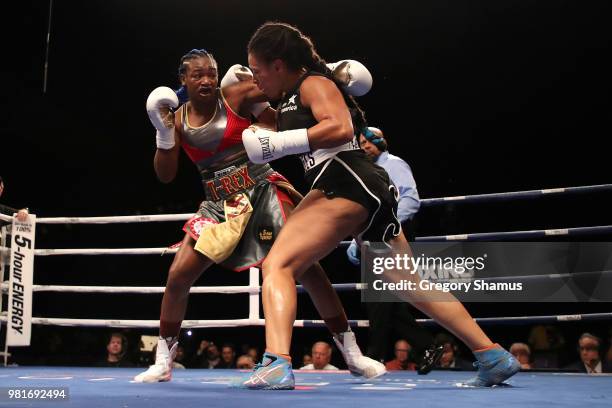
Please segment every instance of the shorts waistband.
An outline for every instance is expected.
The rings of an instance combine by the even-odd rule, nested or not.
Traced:
[[[236,194],[246,191],[255,186],[274,172],[269,164],[253,164],[243,157],[237,160],[214,170],[205,170],[201,172],[202,180],[207,200],[214,201],[224,200]]]

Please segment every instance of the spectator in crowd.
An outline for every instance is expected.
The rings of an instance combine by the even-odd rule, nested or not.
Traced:
[[[532,369],[531,360],[531,352],[530,348],[527,344],[523,343],[513,343],[508,351],[518,360],[521,365],[521,369],[526,370]]]
[[[221,351],[221,357],[222,361],[216,368],[220,368],[231,369],[236,368],[236,363],[235,359],[236,357],[236,353],[233,345],[229,344],[223,344]]]
[[[253,346],[249,347],[246,354],[250,356],[251,357],[253,361],[259,361],[259,351],[257,347]]]
[[[565,345],[565,339],[557,328],[553,326],[535,325],[530,332],[528,342],[532,351],[532,363],[534,367],[541,368],[558,368],[567,363],[560,360],[559,357],[561,355]]]
[[[202,367],[207,357],[206,353],[207,353],[208,348],[211,343],[210,340],[202,339],[199,344],[197,349],[193,355],[191,359],[191,366],[196,367]]]
[[[126,351],[128,348],[127,338],[121,333],[112,333],[107,344],[106,349],[107,353],[106,358],[98,363],[97,366],[104,367],[132,367],[133,365],[130,361],[125,358]]]
[[[312,364],[312,357],[309,353],[305,353],[302,358],[302,367],[307,365]]]
[[[208,347],[206,353],[206,358],[202,367],[203,368],[207,368],[211,369],[218,368],[222,368],[218,366],[220,366],[222,362],[218,346],[211,342]]]
[[[440,333],[435,338],[436,344],[443,347],[443,354],[438,363],[437,367],[446,369],[467,370],[474,370],[473,364],[463,359],[459,355],[459,349],[455,340],[450,336],[444,333]]]
[[[386,369],[389,370],[416,370],[416,364],[409,359],[411,352],[411,345],[405,340],[401,339],[395,342],[394,351],[395,358],[385,363]]]
[[[332,350],[331,346],[327,342],[320,341],[313,344],[311,353],[312,357],[312,363],[305,366],[300,369],[305,370],[338,370],[338,368],[330,364],[332,354]]]
[[[241,369],[252,369],[255,365],[254,361],[250,355],[248,355],[244,354],[244,355],[239,356],[236,363],[236,368]]]
[[[608,373],[612,372],[612,368],[607,361],[602,360],[601,355],[602,357],[603,344],[601,338],[589,333],[583,333],[578,340],[578,351],[580,356],[580,360],[566,367],[569,370],[591,374],[595,374]]]
[[[219,349],[215,343],[207,341],[205,344],[201,344],[202,351],[198,355],[196,352],[196,357],[194,360],[194,367],[201,368],[211,369],[218,368],[224,368],[219,366],[222,362],[222,361]],[[204,349],[204,345],[207,345]]]
[[[186,368],[186,353],[184,347],[179,344],[178,348],[177,346],[176,354],[175,358],[173,362],[173,368],[184,369]],[[155,353],[152,354],[155,355]]]

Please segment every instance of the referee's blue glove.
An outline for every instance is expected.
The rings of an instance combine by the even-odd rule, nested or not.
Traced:
[[[347,249],[347,256],[349,261],[354,265],[359,266],[361,262],[360,258],[361,254],[361,252],[355,240],[353,239],[351,243]]]

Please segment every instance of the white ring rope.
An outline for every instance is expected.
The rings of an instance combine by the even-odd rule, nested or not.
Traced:
[[[48,318],[32,317],[32,324],[71,327],[104,327],[127,328],[144,328],[159,329],[159,320],[131,320],[109,319],[77,319],[55,318]],[[181,328],[212,328],[233,327],[256,326],[265,326],[265,319],[258,318],[248,319],[191,320],[183,320]],[[294,327],[316,327],[325,325],[324,320],[305,320],[295,320]],[[353,325],[359,327],[368,327],[370,323],[366,320],[349,321]],[[4,313],[0,318],[0,322],[5,323],[7,319]]]
[[[599,226],[577,227],[542,230],[508,231],[504,232],[475,233],[438,236],[419,236],[414,239],[418,242],[464,241],[506,239],[529,239],[553,236],[583,235],[594,234],[609,234],[612,230],[612,225],[601,225]],[[99,248],[97,249],[37,249],[33,252],[38,256],[65,255],[159,255],[171,254],[177,252],[179,248]],[[337,246],[345,246],[350,245],[351,241],[341,241]]]
[[[102,293],[125,294],[129,293],[134,294],[151,294],[164,293],[166,287],[110,286],[87,286],[65,285],[32,285],[32,292],[51,292],[74,293]],[[207,287],[203,286],[194,287],[190,288],[190,293],[200,294],[205,293],[230,294],[239,294],[243,293],[256,294],[261,293],[261,286],[257,285],[249,286],[211,286]],[[363,290],[367,289],[367,283],[342,283],[331,285],[338,291]],[[8,292],[8,281],[5,282],[0,284],[0,288],[2,292]],[[305,292],[303,286],[297,284],[296,288],[300,293]]]
[[[179,248],[96,248],[92,249],[35,249],[34,253],[38,256],[69,255],[159,255],[172,254],[177,252]]]
[[[38,218],[36,223],[53,224],[98,224],[121,223],[163,222],[170,221],[185,221],[194,216],[194,213],[186,213],[182,214],[167,214],[147,215],[113,216],[87,217],[54,217]]]
[[[497,317],[473,318],[479,324],[504,324],[508,325],[565,322],[586,321],[608,321],[612,319],[612,313],[594,313],[567,315],[523,316]],[[108,319],[73,319],[32,317],[32,324],[77,327],[77,326],[90,327],[144,328],[159,329],[159,320],[130,320]],[[257,318],[248,318],[246,319],[204,320],[183,320],[182,328],[241,327],[246,326],[265,326],[265,319]],[[294,327],[325,327],[325,322],[321,320],[312,320],[304,319],[294,321]],[[369,320],[349,320],[349,324],[354,327],[369,327]],[[433,325],[437,324],[433,319],[415,319],[418,323],[426,325]],[[6,323],[7,319],[5,312],[0,317],[0,322]]]
[[[161,222],[170,221],[184,221],[195,215],[192,213],[186,213],[182,214],[167,214],[145,215],[112,216],[92,217],[46,217],[37,219],[37,223],[44,224],[97,224],[120,223]],[[484,199],[484,201],[497,197],[520,197],[525,196],[530,197],[534,194],[546,195],[567,193],[574,192],[587,192],[606,191],[612,189],[612,184],[603,184],[587,186],[554,188],[522,191],[458,196],[453,196],[437,198],[423,199],[421,201],[423,205],[430,205],[445,202],[468,201],[471,199]],[[0,220],[11,222],[13,218],[0,213]]]
[[[128,294],[153,294],[164,293],[165,287],[145,287],[131,286],[127,287],[119,286],[84,286],[62,285],[32,285],[33,292],[51,292],[74,293],[97,293]],[[192,287],[189,293],[201,294],[206,293],[223,294],[260,293],[260,286],[211,286],[207,287]],[[2,292],[8,291],[8,282],[5,282],[0,285]]]

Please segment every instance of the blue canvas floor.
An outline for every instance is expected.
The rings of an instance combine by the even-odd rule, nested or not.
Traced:
[[[550,405],[556,407],[612,407],[612,375],[589,376],[580,374],[534,373],[519,373],[508,382],[509,386],[480,389],[459,387],[457,384],[470,378],[475,373],[463,372],[435,371],[426,376],[419,376],[414,372],[394,372],[370,382],[360,381],[345,371],[330,373],[295,371],[298,390],[290,391],[253,391],[228,388],[230,381],[245,374],[237,370],[175,370],[172,382],[149,384],[132,383],[132,377],[142,370],[140,369],[63,367],[17,367],[13,368],[0,368],[0,387],[6,395],[0,398],[0,407],[107,407],[136,408],[237,407],[262,408],[285,407],[324,407],[343,408],[366,407],[378,408],[397,407],[427,407],[464,408],[477,406],[485,408],[500,407],[530,407]],[[68,401],[16,401],[7,399],[5,387],[68,387],[70,395]]]

